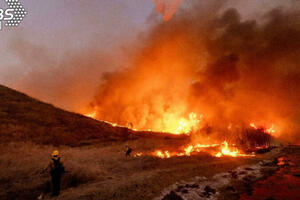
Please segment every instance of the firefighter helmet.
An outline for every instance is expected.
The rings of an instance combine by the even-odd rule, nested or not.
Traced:
[[[58,150],[54,150],[51,155],[53,157],[58,157],[59,153],[59,151]]]

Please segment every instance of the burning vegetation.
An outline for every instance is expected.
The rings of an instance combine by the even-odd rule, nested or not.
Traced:
[[[116,71],[104,74],[94,98],[86,108],[80,107],[77,111],[87,116],[66,112],[4,87],[0,86],[0,94],[3,98],[0,115],[2,122],[2,137],[0,163],[2,173],[0,177],[4,190],[0,192],[0,197],[12,199],[19,198],[26,199],[43,198],[43,189],[48,194],[50,186],[44,183],[47,177],[39,177],[38,171],[48,159],[46,155],[56,146],[60,147],[66,159],[66,167],[70,171],[62,184],[64,199],[92,198],[97,199],[153,199],[163,188],[180,181],[196,177],[195,183],[177,187],[171,194],[189,195],[189,189],[201,191],[200,196],[209,198],[222,193],[224,185],[226,191],[238,196],[239,185],[243,185],[248,192],[251,183],[271,171],[265,172],[263,167],[275,169],[273,159],[280,154],[299,154],[299,148],[291,147],[253,158],[258,153],[263,153],[271,149],[274,138],[280,138],[296,144],[300,143],[299,130],[300,132],[300,67],[300,37],[299,10],[274,9],[255,19],[246,19],[235,9],[225,9],[219,1],[212,1],[203,7],[200,1],[195,1],[173,15],[183,0],[154,0],[158,12],[162,14],[164,20],[152,25],[151,30],[141,39],[137,49],[135,43],[128,57],[129,63],[125,63]],[[75,65],[81,73],[81,57],[65,65]],[[98,55],[89,56],[92,66],[98,68]],[[68,89],[82,98],[89,99],[85,95],[73,90],[69,87]],[[278,161],[278,165],[287,165],[283,158]],[[170,2],[172,6],[168,7],[164,2]],[[290,166],[300,166],[292,162]],[[213,177],[209,181],[206,177]]]
[[[115,126],[124,126],[134,130],[154,131],[190,135],[192,142],[178,151],[158,150],[149,154],[164,158],[185,155],[189,155],[195,152],[205,151],[217,157],[226,155],[235,156],[244,156],[243,152],[249,149],[265,147],[269,146],[271,136],[282,137],[284,132],[285,139],[298,143],[300,137],[294,133],[299,129],[299,116],[300,72],[298,68],[300,47],[300,26],[295,20],[299,15],[299,11],[289,11],[278,9],[273,10],[263,15],[262,19],[252,20],[243,20],[238,11],[234,9],[225,10],[220,7],[213,6],[202,10],[198,2],[187,11],[182,10],[170,20],[153,26],[152,31],[145,37],[144,41],[132,60],[130,67],[117,72],[105,74],[96,96],[88,108],[91,112],[85,115],[108,122]],[[216,148],[211,151],[206,148]]]

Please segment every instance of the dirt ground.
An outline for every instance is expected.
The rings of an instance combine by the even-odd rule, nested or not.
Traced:
[[[134,151],[148,151],[166,145],[175,144],[179,141],[165,141],[150,139],[139,139],[127,142],[119,142],[103,143],[80,147],[72,147],[62,146],[58,148],[61,154],[67,173],[63,176],[62,183],[62,192],[58,199],[120,199],[124,200],[141,199],[145,200],[154,198],[161,195],[162,191],[169,186],[179,181],[192,179],[198,176],[212,177],[213,175],[235,169],[239,166],[245,165],[254,164],[267,157],[272,159],[277,155],[270,153],[249,158],[234,158],[230,157],[216,158],[204,153],[192,156],[173,157],[169,159],[162,159],[150,156],[132,157],[126,158],[124,154],[124,148],[126,144],[133,147]],[[9,143],[0,145],[0,199],[37,199],[42,193],[43,199],[52,199],[50,195],[50,178],[48,173],[41,173],[42,169],[49,163],[51,152],[57,148],[49,145],[38,145],[30,143]]]
[[[266,177],[252,185],[252,188],[250,192],[245,193],[241,195],[240,200],[266,200],[264,199],[272,200],[281,199],[292,200],[296,200],[300,199],[300,147],[298,146],[290,145],[282,150],[280,155],[277,160],[277,165],[278,167],[275,173],[270,176]]]

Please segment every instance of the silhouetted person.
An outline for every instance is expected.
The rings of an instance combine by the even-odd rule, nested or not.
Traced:
[[[56,149],[51,155],[51,160],[49,164],[46,168],[46,170],[50,169],[50,173],[52,182],[52,192],[53,196],[58,196],[60,192],[60,187],[62,174],[66,173],[62,162],[60,156],[59,158],[59,153]]]
[[[126,147],[125,153],[126,157],[131,155],[132,151],[132,147],[131,149],[127,144]]]

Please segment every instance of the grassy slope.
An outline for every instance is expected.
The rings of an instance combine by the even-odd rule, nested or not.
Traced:
[[[85,116],[67,111],[57,108],[52,105],[39,101],[24,94],[0,85],[0,143],[3,143],[13,141],[29,141],[40,144],[62,145],[75,146],[81,146],[86,144],[111,141],[119,140],[136,139],[140,137],[147,138],[163,138],[167,135],[163,133],[134,132],[126,128],[120,127],[114,127],[107,123],[101,122]],[[168,135],[167,138],[185,138],[185,136]]]
[[[17,141],[32,141],[36,143],[47,144],[62,145],[60,144],[75,146],[85,142],[86,140],[97,139],[104,141],[123,138],[128,135],[128,131],[125,129],[112,127],[111,125],[101,122],[92,119],[81,115],[65,111],[48,104],[39,101],[16,91],[0,85],[0,142]]]

